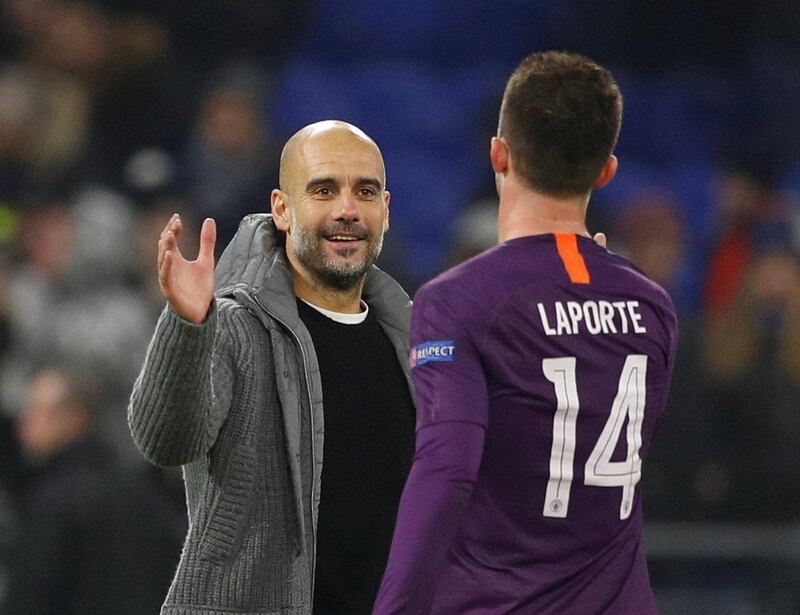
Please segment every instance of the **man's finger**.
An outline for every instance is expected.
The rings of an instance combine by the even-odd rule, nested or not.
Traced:
[[[214,250],[216,239],[216,228],[215,221],[211,218],[206,218],[203,223],[200,236],[200,245],[198,257],[198,261],[211,261],[213,265]]]
[[[164,256],[166,249],[164,244],[163,235],[162,236],[158,243],[158,248],[157,265],[159,272],[163,264]]]
[[[174,231],[176,222],[179,222],[179,215],[175,212],[170,218],[166,224],[160,235],[160,240],[165,236],[168,231]]]
[[[182,229],[182,222],[179,215],[176,213],[173,217],[171,224],[171,230],[175,237],[178,237]]]
[[[165,250],[166,251],[172,248],[171,244],[167,241],[168,236],[175,237],[180,230],[180,223],[179,214],[174,213],[160,234],[158,245],[157,265],[160,271],[163,262]]]
[[[177,240],[172,230],[168,230],[159,242],[159,260],[158,265],[160,270],[164,257],[167,252],[171,252],[179,257],[182,255],[177,245]]]
[[[166,251],[172,251],[179,255],[180,255],[180,251],[177,245],[177,240],[176,236],[173,231],[168,231],[163,240],[164,246]]]
[[[173,259],[173,252],[169,251],[165,251],[162,261],[159,266],[158,271],[159,284],[163,294],[167,297],[169,286],[168,281]]]
[[[594,241],[599,245],[604,248],[608,247],[607,246],[607,238],[605,234],[601,232],[597,232],[593,237]]]

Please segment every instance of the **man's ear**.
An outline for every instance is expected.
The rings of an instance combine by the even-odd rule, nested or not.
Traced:
[[[492,137],[490,145],[490,159],[493,170],[497,174],[504,174],[508,171],[509,163],[509,151],[508,146],[504,138],[500,137]]]
[[[276,226],[280,231],[289,232],[291,224],[291,218],[288,206],[288,196],[279,189],[274,189],[271,193],[271,212]]]
[[[391,198],[391,194],[387,191],[384,191],[383,196],[385,211],[385,218],[383,228],[384,233],[388,231],[389,227],[389,215],[390,213],[389,206]]]
[[[603,187],[610,183],[616,174],[618,167],[618,160],[615,155],[610,155],[607,161],[594,183],[592,188],[598,189]]]

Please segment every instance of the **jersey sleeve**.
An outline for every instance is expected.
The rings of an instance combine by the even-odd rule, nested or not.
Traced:
[[[473,338],[476,331],[463,323],[476,312],[464,312],[472,308],[469,302],[460,299],[458,291],[444,290],[435,285],[424,287],[417,295],[412,311],[410,362],[415,386],[418,420],[415,458],[400,503],[394,536],[386,569],[373,612],[374,615],[411,615],[430,612],[438,573],[451,546],[475,485],[480,466],[488,411],[488,397],[481,359]]]
[[[426,426],[453,421],[473,423],[485,428],[488,421],[488,394],[481,356],[476,343],[481,328],[468,323],[479,321],[478,305],[460,291],[437,285],[424,287],[418,292],[412,309],[410,365],[416,396],[418,430]]]

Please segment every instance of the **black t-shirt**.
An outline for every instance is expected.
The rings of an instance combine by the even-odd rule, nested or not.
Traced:
[[[338,323],[298,299],[299,313],[313,340],[321,372],[324,413],[324,457],[318,526],[314,615],[370,613],[387,560],[399,500],[411,462],[414,448],[414,410],[409,388],[394,347],[371,310],[362,324]]]

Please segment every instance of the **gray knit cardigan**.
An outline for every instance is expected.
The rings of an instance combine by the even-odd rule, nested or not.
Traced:
[[[189,520],[189,528],[178,568],[161,613],[165,615],[223,615],[308,614],[312,611],[316,526],[323,458],[324,419],[320,373],[310,335],[298,316],[292,282],[279,234],[268,214],[246,216],[215,270],[218,290],[206,323],[195,325],[184,321],[167,307],[162,312],[130,400],[128,420],[135,443],[149,462],[165,466],[183,465]],[[374,266],[367,274],[363,295],[394,345],[407,377],[409,298],[395,281]]]

